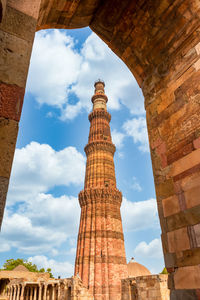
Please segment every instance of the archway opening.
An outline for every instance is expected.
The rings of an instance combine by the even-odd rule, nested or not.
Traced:
[[[87,28],[80,31],[50,30],[37,32],[35,41],[21,122],[16,154],[14,162],[8,201],[7,220],[12,226],[17,218],[18,222],[27,222],[30,232],[24,235],[24,240],[20,242],[17,233],[11,249],[20,249],[21,253],[38,265],[45,263],[47,268],[51,258],[58,267],[57,275],[64,271],[61,266],[63,262],[70,272],[66,276],[73,273],[72,266],[74,262],[79,209],[76,197],[83,186],[85,162],[83,148],[87,142],[89,127],[87,115],[91,108],[90,99],[93,93],[93,82],[100,77],[106,82],[106,93],[109,99],[108,108],[112,115],[111,125],[113,140],[117,147],[115,160],[117,184],[124,196],[122,210],[127,256],[128,261],[132,256],[151,269],[152,273],[161,272],[163,267],[163,260],[161,251],[160,232],[158,221],[153,181],[145,120],[144,99],[132,75],[125,66],[107,47],[100,39]],[[3,224],[2,236],[6,244],[6,235]],[[42,237],[41,231],[45,232],[46,238]],[[57,245],[62,245],[59,251]],[[157,263],[160,256],[160,265]],[[59,254],[60,260],[56,260]],[[34,231],[38,234],[36,238]],[[72,209],[75,213],[71,214]]]

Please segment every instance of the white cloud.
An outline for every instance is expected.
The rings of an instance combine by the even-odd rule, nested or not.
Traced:
[[[85,168],[85,157],[73,147],[68,147],[60,151],[56,151],[48,145],[32,142],[25,147],[16,150],[13,166],[10,188],[8,194],[8,205],[4,217],[1,235],[1,251],[4,252],[13,247],[24,253],[50,253],[55,256],[58,248],[64,243],[73,238],[77,235],[80,209],[77,197],[65,196],[55,197],[47,192],[56,186],[61,186],[78,185],[83,183]]]
[[[157,228],[159,225],[156,201],[155,199],[151,199],[143,201],[137,202],[133,202],[129,201],[125,198],[123,198],[121,209],[122,218],[124,231],[126,232],[131,231],[136,231],[143,230],[151,228]]]
[[[60,262],[53,259],[48,259],[46,256],[42,255],[41,256],[37,256],[29,257],[28,260],[29,261],[38,266],[38,268],[45,268],[45,270],[50,267],[55,278],[59,276],[60,276],[63,278],[67,278],[73,276],[74,270],[74,266],[70,263],[66,261],[63,262],[63,261]]]
[[[131,111],[133,113],[139,114],[144,113],[143,102],[143,97],[141,91],[136,82],[133,76],[126,66],[109,48],[96,34],[92,33],[87,39],[84,44],[80,54],[81,54],[83,61],[77,80],[77,82],[72,88],[72,89],[85,107],[91,108],[90,99],[93,93],[93,82],[99,78],[103,79],[106,85],[106,93],[108,97],[108,108],[113,109],[120,109],[120,102],[127,106]]]
[[[58,30],[47,30],[45,31],[40,31],[36,34],[32,52],[31,61],[26,90],[35,96],[37,101],[41,104],[47,103],[46,104],[55,106],[61,108],[67,102],[68,88],[76,80],[81,64],[81,58],[74,48],[74,42],[72,38]]]
[[[141,257],[146,256],[144,257],[155,258],[161,258],[163,256],[162,249],[161,240],[157,238],[153,240],[149,243],[149,244],[144,241],[140,242],[136,247],[134,251],[134,254]]]
[[[40,144],[36,142],[32,142],[25,147],[20,149],[16,149],[11,178],[11,182],[8,197],[8,205],[11,205],[17,201],[20,202],[26,202],[30,199],[33,199],[33,195],[38,195],[36,194],[46,192],[51,188],[62,185],[67,186],[72,184],[77,185],[83,184],[85,169],[85,157],[73,147],[68,147],[56,152],[51,146],[44,144]]]
[[[131,189],[136,191],[141,192],[142,190],[142,188],[139,183],[136,177],[132,177],[132,181],[130,187]]]
[[[8,242],[1,237],[3,236],[0,236],[0,254],[2,252],[6,252],[10,251],[10,247],[11,248]],[[1,269],[1,265],[0,267]]]
[[[113,143],[115,144],[116,148],[121,149],[123,147],[123,143],[125,136],[126,135],[120,132],[115,129],[114,129],[111,134]]]
[[[131,113],[136,114],[143,114],[144,112],[142,93],[131,73],[126,66],[108,47],[98,36],[93,33],[87,38],[81,49],[77,49],[73,38],[58,30],[51,30],[37,32],[34,44],[29,72],[27,87],[27,91],[31,93],[40,104],[47,104],[60,108],[60,118],[63,120],[71,120],[77,116],[82,110],[91,110],[92,105],[90,101],[94,91],[93,85],[95,80],[99,78],[103,79],[106,84],[106,92],[109,98],[108,107],[111,109],[119,109],[122,103],[127,106]],[[71,103],[71,99],[74,103],[74,96],[75,94],[76,104]]]
[[[50,253],[55,256],[58,248],[69,239],[78,234],[78,223],[80,215],[80,209],[78,199],[74,197],[61,196],[56,198],[49,194],[39,194],[30,199],[28,203],[21,204],[14,214],[11,210],[6,210],[3,222],[1,237],[4,242],[3,250],[7,244],[9,248],[14,247],[20,252],[27,253]]]
[[[135,144],[138,144],[138,148],[143,152],[149,152],[149,146],[147,129],[146,124],[146,120],[144,117],[140,117],[138,118],[134,118],[125,122],[123,125],[123,128],[128,136],[132,137]]]

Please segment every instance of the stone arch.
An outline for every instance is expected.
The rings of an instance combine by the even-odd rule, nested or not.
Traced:
[[[0,153],[0,220],[2,218],[17,134],[27,74],[35,31],[44,28],[75,28],[88,26],[103,39],[106,44],[121,58],[131,71],[142,89],[144,95],[151,154],[162,235],[163,248],[166,266],[169,273],[169,286],[171,290],[171,299],[198,299],[200,284],[200,203],[199,197],[200,189],[200,53],[200,9],[199,0],[163,0],[159,1],[151,0],[126,1],[112,0],[106,1],[94,0],[71,1],[59,0],[37,0],[33,1],[25,0],[8,0],[3,20],[0,25],[0,65],[4,66],[0,71],[0,91],[1,95],[0,116],[0,140],[1,144]],[[2,3],[6,1],[0,0],[0,15],[3,16]]]

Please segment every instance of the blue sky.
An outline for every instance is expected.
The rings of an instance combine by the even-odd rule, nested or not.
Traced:
[[[144,101],[141,91],[131,73],[122,61],[88,28],[76,30],[55,30],[41,31],[36,34],[32,55],[16,150],[10,183],[6,209],[0,239],[0,267],[8,258],[25,258],[41,267],[51,267],[54,275],[65,277],[73,275],[80,210],[77,198],[79,191],[83,189],[86,158],[83,148],[87,143],[89,131],[88,113],[92,110],[91,100],[94,90],[94,81],[100,78],[105,81],[105,90],[108,97],[108,109],[112,116],[111,125],[112,137],[117,149],[115,156],[115,162],[117,185],[123,194],[123,203],[121,209],[124,232],[127,261],[133,256],[138,262],[143,264],[154,273],[161,272],[164,266],[163,262],[160,238],[160,230],[157,212],[152,171],[145,120]]]

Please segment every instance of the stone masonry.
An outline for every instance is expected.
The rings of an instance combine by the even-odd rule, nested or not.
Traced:
[[[200,200],[199,196],[200,186],[200,37],[200,0],[102,0],[79,0],[75,1],[67,0],[0,0],[0,174],[0,224],[2,219],[17,135],[19,121],[31,52],[35,31],[45,28],[78,28],[88,26],[103,39],[108,46],[123,60],[135,77],[144,94],[151,154],[158,208],[162,234],[162,241],[166,267],[169,273],[169,284],[172,300],[191,299],[197,300],[200,296]]]
[[[122,296],[121,300],[169,300],[169,290],[167,286],[168,275],[160,274],[158,275],[152,275],[140,276],[126,279],[122,280]]]
[[[30,272],[23,266],[17,266],[14,270],[10,271],[0,271],[0,300],[93,300],[93,296],[92,296],[87,288],[83,284],[79,277],[74,277],[62,279],[58,279],[50,278],[48,273],[44,273]],[[20,269],[17,267],[21,267]]]
[[[85,286],[89,288],[95,300],[116,300],[121,299],[121,279],[127,277],[127,267],[121,218],[120,209],[122,198],[122,194],[116,187],[115,171],[113,158],[115,150],[115,147],[112,142],[109,123],[111,119],[106,107],[107,97],[104,93],[104,83],[100,81],[95,83],[95,93],[92,98],[93,106],[93,111],[89,114],[90,128],[88,143],[85,148],[87,159],[84,190],[79,193],[79,201],[81,208],[81,215],[78,239],[75,269],[75,275],[79,274]]]

